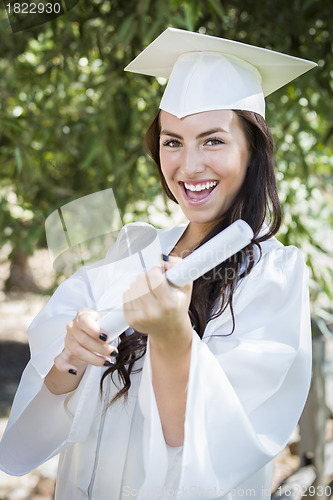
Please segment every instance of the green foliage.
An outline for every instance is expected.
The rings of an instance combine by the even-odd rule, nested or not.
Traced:
[[[332,297],[332,273],[329,253],[332,249],[332,222],[333,109],[331,105],[333,68],[332,59],[333,7],[330,0],[269,0],[255,3],[251,0],[87,0],[81,0],[69,13],[38,27],[12,34],[4,9],[0,13],[0,62],[1,82],[0,95],[1,227],[0,242],[10,241],[13,248],[20,247],[31,253],[36,247],[44,244],[44,220],[53,210],[78,197],[109,187],[113,188],[121,214],[132,214],[124,219],[149,218],[148,207],[160,192],[156,171],[144,152],[142,142],[144,133],[157,110],[163,87],[156,79],[123,72],[123,67],[168,26],[197,31],[254,44],[317,61],[318,67],[268,98],[267,119],[276,140],[279,189],[285,212],[284,222],[279,238],[286,244],[295,244],[303,249],[312,272],[312,296],[315,314],[319,314],[318,304],[328,305]]]

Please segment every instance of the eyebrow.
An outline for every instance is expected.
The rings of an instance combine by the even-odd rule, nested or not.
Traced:
[[[225,129],[219,127],[201,133],[195,138],[198,139],[217,133],[217,132],[228,133]],[[160,133],[160,135],[165,135],[173,137],[180,139],[183,139],[183,137],[171,131],[166,130],[162,130]]]

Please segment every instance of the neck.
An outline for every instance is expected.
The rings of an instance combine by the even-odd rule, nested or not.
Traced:
[[[218,221],[215,221],[207,224],[203,224],[190,222],[188,226],[180,239],[175,246],[171,253],[173,255],[183,258],[190,254],[211,230],[214,228]]]

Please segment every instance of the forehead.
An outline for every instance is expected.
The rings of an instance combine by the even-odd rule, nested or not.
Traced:
[[[165,131],[183,133],[192,133],[196,134],[210,130],[221,129],[227,133],[233,134],[234,133],[239,133],[242,129],[238,115],[233,110],[216,110],[203,112],[190,115],[180,119],[173,115],[161,109],[160,114],[160,122],[161,134]]]

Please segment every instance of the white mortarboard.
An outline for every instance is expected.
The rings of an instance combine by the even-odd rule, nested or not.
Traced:
[[[297,77],[316,66],[313,62],[266,49],[234,41],[173,28],[168,28],[159,36],[128,65],[124,70],[151,76],[169,78],[167,85],[160,104],[160,108],[180,118],[192,114],[205,111],[221,109],[237,109],[253,111],[265,116],[265,97]]]

